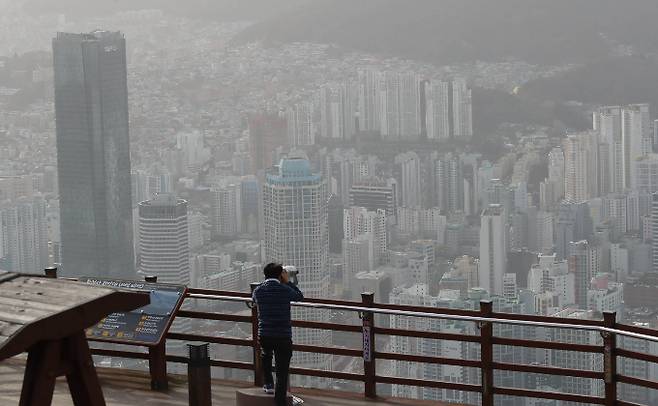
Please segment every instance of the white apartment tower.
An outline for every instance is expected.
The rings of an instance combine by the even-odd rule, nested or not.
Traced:
[[[448,153],[434,162],[436,201],[436,205],[444,211],[449,212],[464,211],[464,178],[461,158],[457,155],[452,153]]]
[[[211,189],[211,219],[213,236],[234,236],[240,233],[242,229],[242,204],[241,200],[242,194],[241,185],[238,183],[229,183],[225,184],[217,185]]]
[[[342,99],[343,89],[336,86],[325,85],[320,88],[319,93],[320,100],[319,104],[320,110],[320,135],[324,138],[342,139],[345,137],[343,120],[349,117],[343,116]]]
[[[300,103],[288,108],[286,113],[287,125],[287,133],[290,147],[305,146],[315,145],[315,131],[312,114],[313,110],[310,103]]]
[[[480,287],[485,288],[491,295],[502,295],[504,291],[503,286],[504,275],[507,271],[508,231],[504,206],[496,204],[484,209],[481,216],[480,241],[479,276],[479,281]]]
[[[0,204],[0,268],[11,272],[28,273],[41,272],[48,264],[48,229],[46,215],[46,204],[42,197],[38,196],[33,198],[24,197],[10,203]]]
[[[450,94],[449,96],[450,86],[448,82],[438,81],[428,81],[424,83],[425,90],[426,110],[426,123],[427,139],[434,141],[448,140],[451,136],[451,130],[449,114],[450,114]]]
[[[634,188],[636,183],[634,177],[634,166],[637,159],[647,154],[652,152],[652,140],[649,104],[637,104],[623,107],[621,118],[621,127],[624,150],[625,180],[628,188]]]
[[[452,113],[454,137],[457,138],[469,138],[473,136],[472,98],[472,91],[468,86],[466,80],[462,78],[458,78],[453,81],[452,86],[452,105],[453,109]]]
[[[607,178],[609,183],[606,187],[606,191],[614,193],[622,193],[626,187],[624,144],[622,136],[621,123],[621,107],[617,106],[607,106],[599,109],[593,116],[593,129],[598,132],[600,142],[608,146],[606,148],[608,155],[607,160],[608,173]]]
[[[639,158],[635,161],[635,189],[642,192],[653,193],[658,191],[658,154],[652,153]]]
[[[420,76],[412,72],[407,72],[400,75],[399,83],[400,85],[399,93],[400,123],[400,138],[411,138],[418,137],[421,132],[421,124],[420,87],[421,81]]]
[[[591,196],[590,191],[590,182],[592,182],[591,171],[591,141],[589,133],[570,134],[565,138],[563,143],[564,157],[564,196],[566,200],[574,202],[580,202],[588,200]],[[594,176],[594,183],[596,178]]]
[[[658,272],[658,192],[651,195],[651,221],[650,219],[651,227],[652,255],[652,270],[654,273]]]
[[[401,206],[411,208],[419,208],[421,205],[421,163],[419,156],[414,152],[407,152],[397,155],[395,158],[395,164],[398,165],[401,183],[401,197],[397,200],[401,202]]]
[[[380,89],[382,78],[382,74],[376,70],[368,69],[359,72],[359,120],[360,130],[365,131],[379,131],[381,124],[381,106]]]
[[[387,232],[386,225],[387,223],[385,210],[370,211],[362,207],[352,207],[344,210],[343,221],[344,239],[349,240],[354,240],[361,236],[368,236],[372,240],[374,260],[377,265],[382,262],[387,251]]]
[[[635,163],[638,158],[651,153],[653,141],[652,137],[649,104],[636,104],[625,106],[607,106],[601,108],[593,114],[593,129],[599,133],[599,141],[606,145],[607,157],[604,157],[608,168],[608,183],[606,191],[617,193],[622,193],[628,188],[635,187]]]

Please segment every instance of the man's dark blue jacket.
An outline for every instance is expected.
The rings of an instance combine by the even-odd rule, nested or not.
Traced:
[[[253,293],[253,299],[258,308],[258,313],[259,321],[258,332],[260,337],[292,338],[290,301],[300,301],[304,298],[302,292],[294,285],[290,283],[286,284],[282,283],[277,279],[267,279],[256,288]]]

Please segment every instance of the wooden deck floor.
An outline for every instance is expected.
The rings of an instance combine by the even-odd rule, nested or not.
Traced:
[[[108,406],[188,406],[187,384],[181,378],[171,377],[170,390],[166,392],[155,392],[150,390],[150,382],[147,375],[139,372],[116,369],[107,369],[99,368],[98,372]],[[372,401],[364,400],[361,394],[347,394],[328,391],[297,389],[292,391],[305,400],[305,406],[366,406],[419,405],[427,405],[440,406],[438,402],[425,402],[414,400],[390,400]],[[0,362],[0,406],[11,406],[18,405],[23,377],[24,359],[16,358]],[[213,406],[235,406],[235,390],[240,388],[249,387],[248,382],[214,381],[213,390]],[[65,380],[59,380],[52,406],[72,406]]]

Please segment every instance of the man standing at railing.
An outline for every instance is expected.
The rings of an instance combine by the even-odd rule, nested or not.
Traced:
[[[303,300],[303,295],[294,282],[290,282],[290,275],[281,264],[271,263],[264,267],[265,280],[253,291],[253,299],[258,308],[258,315],[259,319],[258,330],[264,376],[264,390],[269,394],[274,393],[276,406],[286,406],[289,368],[292,352],[291,302]],[[274,387],[272,372],[272,360],[274,354],[276,369],[276,391]]]

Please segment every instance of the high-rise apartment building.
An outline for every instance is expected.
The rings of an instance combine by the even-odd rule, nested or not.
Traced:
[[[596,156],[593,152],[592,134],[588,133],[581,133],[577,134],[571,134],[566,137],[563,144],[564,156],[564,196],[566,200],[577,202],[581,202],[587,200],[595,195],[594,191],[597,177],[596,170]]]
[[[321,175],[312,173],[309,161],[303,158],[288,158],[282,160],[278,168],[278,172],[267,174],[263,189],[263,202],[265,257],[265,262],[275,262],[295,266],[299,272],[300,287],[306,296],[318,298],[328,297],[329,291],[328,252],[329,235],[327,222],[329,197],[326,183]],[[330,332],[324,330],[304,329],[294,331],[294,341],[300,344],[329,345],[331,340]],[[295,356],[296,363],[320,369],[328,369],[331,365],[331,357],[325,354],[300,353]],[[328,321],[328,312],[319,309],[293,308],[293,317],[307,320]]]
[[[251,234],[257,234],[261,229],[261,214],[260,216],[261,207],[260,184],[256,176],[247,176],[242,178],[240,190],[241,192],[240,202],[241,206],[241,231]]]
[[[622,137],[624,150],[624,164],[625,180],[627,188],[634,188],[636,183],[634,176],[635,164],[637,159],[652,152],[652,140],[649,104],[637,104],[626,106],[622,109],[621,122]]]
[[[592,277],[597,273],[599,266],[597,247],[592,245],[586,240],[585,240],[570,243],[570,254],[568,261],[569,272],[575,275],[574,276],[575,304],[583,308],[587,308],[588,303],[587,296],[588,291]]]
[[[311,103],[299,103],[289,108],[286,113],[288,142],[291,147],[304,146],[315,145],[315,128],[313,120],[313,109]]]
[[[359,93],[356,84],[351,82],[345,82],[340,84],[326,85],[322,86],[319,91],[320,125],[320,135],[324,138],[345,140],[353,137],[356,131],[356,116]]]
[[[148,175],[145,171],[141,170],[134,170],[131,174],[131,194],[133,206],[136,207],[141,202],[150,199],[148,187]]]
[[[420,89],[421,81],[420,76],[412,72],[400,73],[399,83],[400,85],[399,94],[400,138],[417,138],[421,133],[421,108]]]
[[[462,78],[457,78],[452,83],[452,111],[453,133],[453,137],[458,139],[469,138],[473,136],[472,98],[472,91],[468,86],[466,80]]]
[[[658,273],[658,192],[651,195],[651,212],[650,216],[651,230],[652,254],[652,270],[654,273]]]
[[[358,84],[348,83],[340,87],[325,86],[320,93],[320,110],[322,134],[329,138],[340,138],[341,130],[333,123],[341,123],[345,129],[358,121],[359,131],[379,132],[383,140],[393,141],[417,138],[424,134],[431,141],[442,141],[451,138],[467,138],[473,136],[472,92],[464,78],[458,78],[450,82],[438,80],[424,80],[417,73],[409,71],[404,72],[365,70],[359,72]],[[357,89],[351,92],[347,89]]]
[[[620,195],[615,194],[607,196],[602,199],[602,210],[601,217],[607,221],[615,236],[618,236],[627,232],[628,228],[628,200],[627,195]]]
[[[319,93],[320,100],[319,104],[320,110],[320,134],[322,138],[343,139],[345,135],[344,133],[343,120],[347,118],[343,115],[342,102],[342,89],[334,86],[325,85],[320,88]]]
[[[606,177],[608,183],[605,187],[605,191],[609,193],[622,193],[626,187],[624,144],[622,136],[621,121],[622,111],[620,106],[608,106],[601,108],[593,114],[593,129],[599,133],[599,141],[606,146],[607,157],[602,157],[608,172]]]
[[[466,359],[466,344],[462,343],[398,336],[392,336],[390,346],[391,352],[401,354],[413,353],[429,357],[447,357],[455,359]],[[424,364],[405,361],[393,361],[391,367],[395,376],[435,381],[464,382],[468,380],[466,368],[434,364]],[[391,327],[409,330],[438,331],[469,335],[471,327],[464,323],[442,320],[425,320],[404,316],[390,316],[390,323]],[[441,305],[449,307],[451,303],[442,302],[440,298],[429,295],[428,285],[418,284],[407,287],[395,287],[390,294],[390,302],[395,304],[436,307]],[[466,394],[461,391],[421,388],[398,385],[392,385],[392,392],[393,396],[448,402],[452,404],[467,403]]]
[[[603,366],[603,357],[587,352],[556,350],[550,350],[550,366],[562,368],[574,368],[586,370],[601,370]],[[587,378],[567,376],[560,376],[555,383],[562,392],[592,396],[602,396],[604,388],[602,380],[596,380]],[[601,336],[594,332],[584,330],[558,329],[548,329],[546,337],[552,341],[576,344],[601,345]],[[569,308],[552,315],[553,317],[580,319],[594,319],[592,313],[585,310]],[[562,404],[574,404],[565,402]]]
[[[397,193],[397,184],[394,182],[373,181],[368,183],[354,184],[349,191],[349,206],[364,207],[371,211],[384,210],[387,216],[394,216],[397,203],[396,197]]]
[[[276,162],[274,156],[277,150],[288,145],[287,128],[287,123],[285,118],[278,114],[262,112],[252,114],[248,116],[249,139],[249,150],[254,173],[269,168]]]
[[[417,208],[421,206],[422,197],[421,182],[421,162],[419,157],[415,152],[412,151],[400,154],[395,157],[395,163],[398,168],[400,183],[400,198],[401,206],[411,208]]]
[[[133,230],[131,192],[131,176],[129,143],[127,82],[125,40],[120,32],[95,31],[87,34],[58,33],[53,41],[56,132],[60,197],[63,274],[69,276],[89,275],[99,277],[134,278]]]
[[[24,197],[32,198],[37,191],[34,186],[35,181],[33,175],[20,175],[18,176],[0,176],[0,201],[13,200]]]
[[[548,177],[540,185],[540,208],[543,210],[548,210],[553,208],[557,203],[561,201],[564,196],[564,188],[565,184],[564,179],[564,172],[565,168],[564,163],[564,153],[561,147],[555,147],[548,153]]]
[[[593,129],[598,132],[600,142],[607,145],[603,150],[607,152],[607,156],[602,156],[601,160],[608,173],[606,177],[608,183],[605,192],[622,193],[628,188],[635,187],[635,179],[636,171],[634,167],[637,159],[652,152],[653,144],[653,136],[651,129],[650,111],[648,103],[624,106],[607,106],[601,108],[593,114]]]
[[[658,369],[655,364],[643,361],[623,357],[619,359],[618,369],[621,374],[651,381],[655,381],[658,374]],[[636,404],[650,404],[653,390],[634,385],[622,384],[620,387],[620,398],[627,402],[632,402]],[[643,340],[624,336],[619,338],[620,342],[620,348],[645,354],[654,354],[658,353],[658,344],[654,341]],[[647,328],[646,323],[636,322],[634,326]]]
[[[421,132],[421,108],[420,89],[421,83],[420,76],[412,72],[399,73],[393,72],[385,72],[381,81],[379,94],[381,110],[380,117],[380,130],[382,138],[388,140],[398,140],[419,137]]]
[[[435,161],[434,167],[435,173],[435,181],[436,199],[437,207],[448,212],[464,211],[464,179],[461,158],[455,154],[449,153]]]
[[[386,223],[386,213],[384,210],[370,211],[362,207],[352,207],[349,209],[345,209],[343,216],[343,224],[344,238],[348,240],[354,240],[361,236],[366,236],[371,240],[374,264],[379,264],[383,261],[386,254],[388,241]]]
[[[652,153],[653,154],[648,154],[637,159],[635,163],[635,172],[634,176],[635,182],[635,189],[647,193],[653,193],[658,191],[658,154]]]
[[[367,272],[373,270],[377,265],[374,257],[373,248],[373,242],[372,235],[368,234],[361,234],[354,238],[342,240],[343,266],[343,271],[342,288],[345,293],[351,291],[352,281],[359,272]]]
[[[176,136],[177,174],[194,174],[198,173],[202,166],[207,163],[211,156],[211,150],[206,147],[203,135],[198,130],[191,132],[180,132]]]
[[[382,73],[372,69],[368,69],[359,72],[359,104],[358,108],[359,114],[359,122],[360,130],[370,132],[380,131],[381,125],[381,116],[382,112],[381,107],[382,102],[381,95],[382,83],[383,77]]]
[[[340,85],[340,105],[342,118],[342,131],[344,139],[352,139],[360,129],[358,126],[360,125],[359,120],[359,88],[357,84],[347,80]]]
[[[450,91],[450,83],[441,81],[424,81],[425,93],[425,99],[426,107],[425,111],[426,131],[428,140],[439,141],[449,139],[452,135],[452,131],[450,115],[451,109],[449,105],[451,100]]]
[[[508,230],[505,212],[503,206],[496,204],[484,209],[481,216],[480,241],[479,276],[479,281],[480,287],[484,288],[492,295],[502,295],[504,290],[503,285],[504,276],[507,271]]]
[[[380,125],[380,132],[383,139],[388,140],[399,140],[401,131],[400,124],[400,76],[393,72],[384,72],[381,84],[381,89],[379,93],[381,102]]]
[[[160,283],[190,284],[190,251],[189,246],[187,201],[180,199],[171,194],[162,194],[149,201],[140,202],[139,207],[139,271],[145,275],[156,275]]]
[[[13,202],[0,203],[0,269],[12,272],[27,273],[40,273],[48,264],[48,227],[46,215],[46,204],[42,197],[38,196],[33,198],[22,197]]]
[[[584,202],[576,203],[565,201],[560,204],[555,225],[555,251],[559,260],[566,259],[569,255],[570,251],[569,244],[574,241],[579,241],[589,239],[593,232],[593,225],[588,204]]]
[[[223,237],[235,236],[242,232],[242,205],[241,201],[242,195],[241,186],[238,182],[216,185],[211,190],[211,222],[213,235]]]
[[[189,248],[193,251],[198,249],[203,246],[205,241],[204,236],[204,228],[205,216],[198,212],[193,212],[188,214],[188,232]]]

